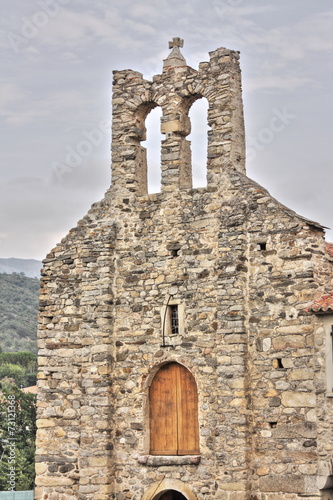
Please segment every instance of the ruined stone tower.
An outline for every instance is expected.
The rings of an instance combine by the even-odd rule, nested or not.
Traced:
[[[183,41],[174,38],[161,74],[148,81],[132,70],[114,71],[112,142],[112,183],[108,192],[44,260],[39,321],[38,417],[36,499],[51,500],[130,500],[281,500],[333,498],[332,385],[333,378],[331,326],[333,322],[332,248],[325,243],[323,228],[281,205],[267,191],[246,176],[239,53],[221,48],[210,53],[210,62],[200,63],[198,71],[188,67],[180,49]],[[192,189],[189,109],[201,97],[209,101],[208,126],[207,187]],[[161,193],[147,194],[146,150],[140,145],[145,138],[145,118],[156,105],[162,109]]]

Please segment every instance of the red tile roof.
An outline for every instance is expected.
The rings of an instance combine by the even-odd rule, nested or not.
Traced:
[[[331,293],[324,295],[320,298],[319,299],[314,301],[310,306],[305,309],[306,312],[323,313],[332,313],[333,311],[333,292],[329,292]]]
[[[326,251],[332,258],[333,256],[333,243],[326,243]]]

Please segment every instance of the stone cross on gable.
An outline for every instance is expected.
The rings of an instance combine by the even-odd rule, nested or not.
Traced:
[[[179,72],[183,67],[183,69],[187,67],[185,58],[180,51],[180,47],[183,47],[184,40],[178,37],[174,37],[172,41],[169,42],[169,49],[173,49],[172,50],[168,57],[164,60],[163,67],[163,71],[169,70],[173,68],[177,68]]]
[[[184,43],[184,40],[178,37],[174,37],[172,41],[169,42],[169,49],[171,49],[175,47],[183,47]]]

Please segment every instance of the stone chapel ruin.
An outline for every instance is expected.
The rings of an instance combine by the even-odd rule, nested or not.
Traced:
[[[238,52],[221,48],[210,53],[210,61],[201,63],[198,70],[189,67],[180,51],[182,40],[174,39],[161,73],[148,82],[138,71],[114,71],[112,138],[112,184],[106,194],[45,258],[41,285],[39,329],[38,421],[35,494],[37,500],[212,500],[312,500],[333,498],[333,365],[332,352],[333,292],[332,274],[333,246],[325,243],[323,227],[294,213],[269,195],[265,189],[246,176],[243,113]],[[207,187],[192,189],[189,109],[201,97],[209,101],[208,126]],[[162,109],[161,193],[147,194],[146,150],[140,145],[145,139],[145,118],[156,105]]]

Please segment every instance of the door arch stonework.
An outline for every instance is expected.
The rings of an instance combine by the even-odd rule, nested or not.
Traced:
[[[187,500],[197,500],[197,496],[193,492],[188,485],[179,480],[173,479],[164,479],[161,481],[153,483],[151,487],[143,494],[142,500],[158,500],[167,492],[171,490],[181,493]]]

